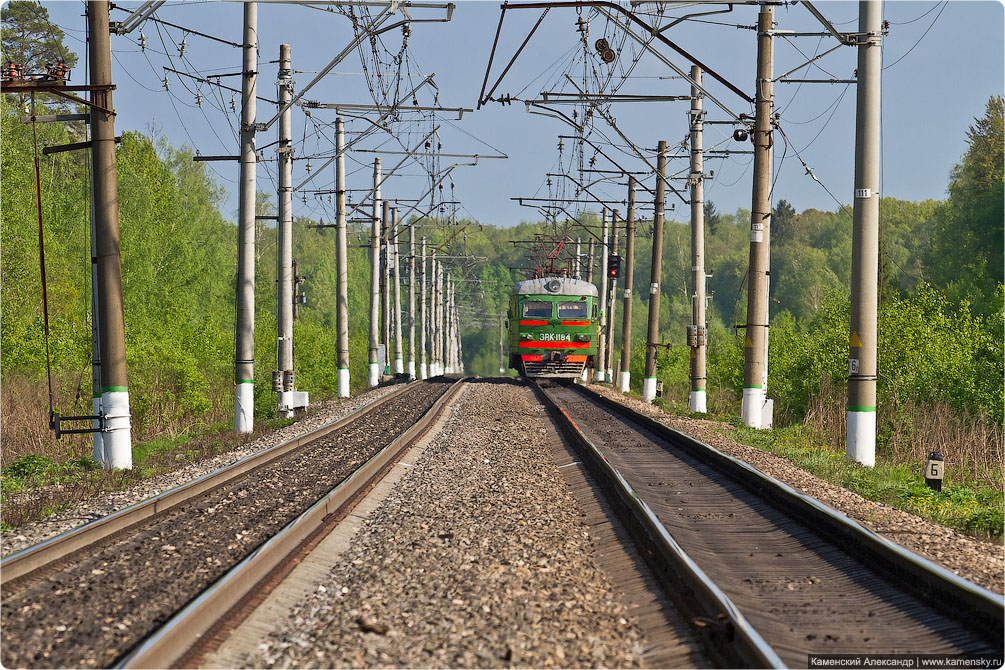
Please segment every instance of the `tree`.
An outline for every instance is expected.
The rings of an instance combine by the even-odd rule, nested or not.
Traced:
[[[722,215],[717,210],[713,202],[709,200],[706,200],[703,206],[704,212],[704,220],[711,234],[715,234],[716,230],[722,219]]]
[[[25,72],[31,74],[46,72],[46,64],[54,65],[61,61],[69,69],[77,64],[77,55],[63,44],[65,36],[62,30],[50,21],[48,10],[38,3],[25,0],[16,0],[6,4],[0,12],[3,60],[23,65]]]
[[[772,241],[780,243],[790,241],[794,236],[796,211],[792,205],[784,200],[779,200],[772,212]]]
[[[944,289],[952,302],[968,299],[973,305],[975,313],[987,315],[993,311],[993,300],[997,286],[1003,282],[1003,198],[1005,194],[1004,143],[1005,121],[1003,114],[1005,107],[1002,97],[994,96],[988,101],[984,117],[975,119],[967,133],[969,147],[961,162],[953,170],[949,185],[949,200],[936,211],[927,265],[934,283]]]

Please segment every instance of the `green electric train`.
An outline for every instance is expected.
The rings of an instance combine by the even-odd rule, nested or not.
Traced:
[[[575,378],[581,376],[586,368],[595,368],[599,341],[599,303],[597,286],[585,281],[562,277],[545,277],[519,282],[513,287],[508,314],[509,318],[509,365],[522,376],[544,378]]]

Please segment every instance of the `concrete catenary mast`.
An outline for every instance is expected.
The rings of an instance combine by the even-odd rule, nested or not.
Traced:
[[[390,226],[390,204],[389,200],[384,200],[380,237],[381,241],[382,257],[381,308],[382,340],[384,355],[384,367],[381,373],[386,375],[390,374],[391,366],[390,358],[391,354],[391,335],[390,280],[391,251],[389,230]]]
[[[609,276],[610,286],[610,293],[608,303],[608,324],[607,347],[606,378],[609,383],[615,383],[613,359],[614,360],[616,302],[617,284],[617,278]],[[619,211],[614,209],[611,216],[610,251],[611,256],[619,256],[619,246],[617,222],[619,217]]]
[[[665,197],[666,153],[666,140],[660,140],[658,145],[656,190],[654,205],[653,238],[650,285],[645,366],[643,385],[643,401],[652,402],[656,396],[656,357],[659,341],[660,285],[662,269],[663,233]]]
[[[393,306],[394,328],[395,361],[394,374],[404,374],[402,331],[402,325],[400,272],[399,251],[400,247],[398,237],[399,230],[398,225],[398,211],[396,207],[391,209],[391,230],[389,244],[389,251],[393,258],[394,289]]]
[[[92,167],[94,214],[94,247],[97,301],[97,313],[100,317],[100,342],[99,347],[101,378],[100,408],[105,417],[105,426],[101,442],[103,468],[132,468],[130,411],[125,346],[119,235],[119,220],[113,103],[108,2],[89,2],[87,15],[90,43],[89,47],[91,84],[97,88],[91,94]]]
[[[253,432],[254,388],[255,242],[256,160],[255,133],[258,51],[257,2],[248,2],[243,5],[244,16],[241,145],[239,168],[238,273],[237,284],[235,379],[235,431],[245,433]]]
[[[595,382],[605,382],[607,343],[607,308],[608,284],[607,269],[609,249],[608,238],[609,210],[604,206],[602,214],[602,221],[600,251],[601,256],[600,265],[599,331],[599,342],[595,373]]]
[[[408,316],[409,332],[408,339],[409,343],[408,366],[407,371],[410,379],[417,379],[416,360],[416,341],[415,337],[416,325],[416,259],[415,224],[409,226],[409,254],[408,259],[409,273],[409,301]]]
[[[427,354],[428,338],[427,293],[427,275],[426,238],[423,236],[420,241],[421,251],[421,260],[419,280],[420,284],[419,309],[420,311],[420,340],[419,353],[420,357],[419,370],[420,379],[426,379],[429,375],[429,369],[427,364],[428,358]]]
[[[634,176],[629,176],[628,187],[628,204],[625,235],[626,239],[625,255],[622,340],[620,371],[620,376],[618,380],[618,387],[621,392],[628,392],[630,387],[631,337],[632,301],[634,262],[635,202],[636,181]]]
[[[856,132],[850,318],[849,372],[847,414],[847,457],[871,468],[875,463],[877,351],[877,310],[879,230],[879,173],[881,124],[882,4],[877,0],[860,1]]]
[[[293,329],[293,304],[294,298],[292,224],[292,172],[293,158],[292,135],[292,106],[287,105],[292,98],[293,85],[290,44],[281,44],[279,70],[279,101],[280,107],[278,161],[278,216],[277,223],[278,245],[278,318],[277,367],[273,377],[273,390],[278,393],[278,414],[287,418],[293,415],[290,393],[294,390]]]
[[[349,397],[350,393],[348,316],[348,265],[347,250],[346,205],[345,201],[346,187],[344,125],[342,117],[336,117],[336,151],[337,155],[336,174],[336,228],[338,283],[337,291],[338,347],[338,397]]]
[[[371,287],[370,316],[369,359],[369,376],[368,383],[369,387],[376,387],[380,380],[380,372],[378,362],[378,349],[380,333],[380,266],[381,244],[380,232],[381,210],[381,160],[378,156],[374,161],[374,172],[373,176],[374,190],[372,209],[371,244]]]
[[[766,399],[769,316],[768,312],[769,284],[771,195],[770,191],[772,150],[772,131],[773,7],[765,3],[758,14],[758,43],[755,111],[753,176],[748,283],[748,298],[745,343],[744,387],[742,394],[741,417],[745,425],[755,428],[771,428],[772,403]]]
[[[692,412],[706,412],[706,360],[707,330],[705,314],[706,279],[704,260],[704,215],[703,124],[704,114],[700,87],[702,71],[700,67],[693,66],[690,73],[692,78],[690,119],[691,131],[690,199],[691,219],[692,322],[688,328],[687,337],[690,350],[690,408]]]

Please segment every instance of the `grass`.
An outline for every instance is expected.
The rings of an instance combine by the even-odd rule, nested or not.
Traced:
[[[843,450],[824,443],[818,430],[808,425],[796,425],[768,430],[758,430],[745,427],[735,417],[732,422],[735,428],[729,435],[732,439],[784,457],[795,465],[822,479],[853,491],[867,499],[887,504],[923,518],[980,538],[1002,542],[1003,533],[1005,496],[1002,491],[973,482],[946,480],[942,492],[936,492],[926,485],[923,475],[924,462],[893,462],[880,457],[874,467],[868,468],[847,459]]]

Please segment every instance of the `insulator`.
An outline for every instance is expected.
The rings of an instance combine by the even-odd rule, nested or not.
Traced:
[[[187,50],[187,46],[186,37],[185,39],[184,36],[182,41],[179,45],[179,54],[180,56],[185,54]]]
[[[312,165],[309,159],[306,164],[306,170],[307,174],[310,174],[312,169]]]
[[[201,94],[197,93],[196,92],[195,99],[195,104],[200,107],[202,106],[202,98]]]
[[[302,197],[303,204],[306,205],[307,203],[307,197],[305,192]]]
[[[147,39],[145,35],[141,32],[139,38],[139,46],[141,47],[141,51],[145,51],[145,49],[147,46]]]
[[[162,83],[165,90],[169,90],[170,88],[170,84],[169,80],[167,76],[165,76]]]
[[[230,107],[233,112],[237,112],[236,100],[234,96],[232,94],[232,97],[230,101]]]

